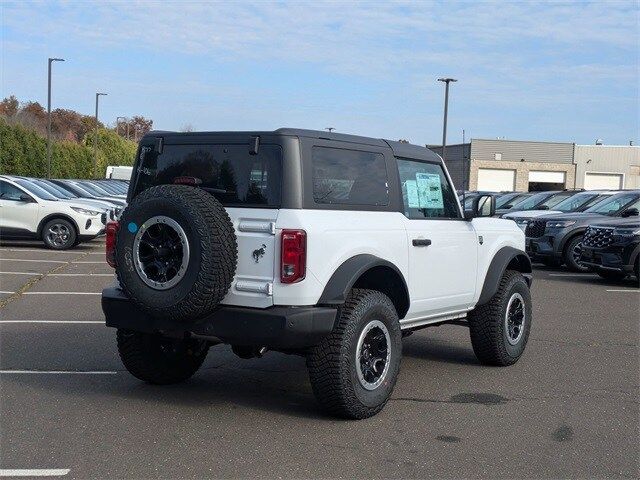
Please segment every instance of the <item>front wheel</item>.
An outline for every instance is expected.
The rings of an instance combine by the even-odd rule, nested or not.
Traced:
[[[531,298],[528,284],[520,272],[507,270],[501,280],[497,291],[487,303],[477,307],[469,314],[468,318],[471,340],[474,352],[480,362],[487,365],[506,366],[516,363],[523,353],[528,340],[532,319],[532,313]]]
[[[206,341],[191,339],[174,339],[154,334],[118,329],[117,334],[117,344],[120,357],[126,369],[134,376],[139,379],[152,384],[170,384],[182,382],[191,377],[201,366],[208,352],[209,345]]]
[[[333,332],[311,351],[307,358],[307,363],[312,389],[320,405],[331,414],[345,418],[360,419],[371,417],[381,411],[390,397],[396,382],[400,367],[402,343],[402,336],[398,316],[393,304],[387,296],[377,291],[361,289],[354,289],[338,312],[338,320]]]
[[[75,227],[70,221],[60,218],[58,219],[52,219],[45,224],[42,231],[42,238],[46,246],[51,249],[58,250],[65,250],[75,246],[77,239],[77,233]]]
[[[583,237],[582,235],[578,235],[569,240],[566,245],[563,252],[563,260],[568,269],[575,272],[588,272],[590,268],[581,263],[580,259],[582,251],[582,243]]]

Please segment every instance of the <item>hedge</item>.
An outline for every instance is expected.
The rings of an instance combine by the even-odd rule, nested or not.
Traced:
[[[51,176],[55,178],[103,178],[107,165],[131,165],[134,159],[137,147],[136,143],[122,138],[113,131],[106,129],[100,129],[98,135],[97,173],[93,175],[93,133],[87,135],[82,144],[70,141],[52,141],[51,168]],[[10,125],[4,119],[0,119],[0,174],[7,174],[40,177],[46,177],[47,173],[46,146],[46,139],[35,132],[20,125]]]

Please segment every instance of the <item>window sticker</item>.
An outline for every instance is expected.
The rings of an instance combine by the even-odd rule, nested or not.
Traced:
[[[405,182],[406,198],[406,203],[409,208],[420,208],[420,203],[417,182],[413,180],[408,180]]]
[[[419,208],[436,209],[444,209],[443,195],[440,178],[439,174],[421,173],[416,173],[416,181],[419,204]]]

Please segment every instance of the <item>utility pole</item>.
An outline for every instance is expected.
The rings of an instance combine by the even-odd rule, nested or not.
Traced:
[[[445,83],[445,97],[444,110],[443,131],[442,152],[442,156],[444,162],[446,159],[446,144],[447,124],[448,108],[449,86],[450,82],[457,82],[457,80],[452,78],[439,78],[438,81]]]
[[[52,75],[52,63],[55,61],[65,61],[64,59],[58,58],[48,58],[48,117],[47,140],[47,178],[51,178],[51,97]]]
[[[106,96],[106,93],[96,93],[95,100],[95,125],[94,148],[94,156],[93,175],[96,176],[97,174],[97,154],[98,132],[98,119],[99,97],[102,96]]]

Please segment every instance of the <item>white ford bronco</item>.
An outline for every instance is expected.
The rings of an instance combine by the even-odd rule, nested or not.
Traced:
[[[136,378],[159,385],[187,380],[200,368],[211,345],[229,344],[237,355],[247,359],[270,350],[305,355],[313,391],[322,408],[335,415],[360,420],[381,411],[392,393],[400,368],[403,336],[421,328],[449,323],[468,327],[474,352],[482,364],[502,366],[514,364],[524,352],[531,326],[531,263],[525,251],[525,236],[513,221],[494,218],[493,197],[476,197],[471,211],[463,211],[442,159],[428,149],[404,143],[319,131],[281,129],[271,132],[150,133],[140,142],[128,195],[129,204],[118,222],[107,226],[107,259],[116,271],[118,284],[103,291],[102,304],[108,326],[117,328],[117,345],[124,365]]]

